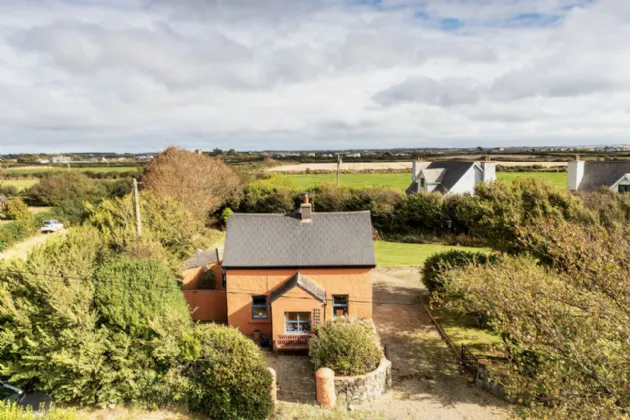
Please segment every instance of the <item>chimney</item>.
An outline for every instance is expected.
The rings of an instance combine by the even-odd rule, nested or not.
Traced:
[[[418,176],[421,170],[428,166],[426,162],[424,162],[422,157],[419,156],[416,161],[412,161],[412,183],[416,182]]]
[[[490,159],[490,156],[486,156],[485,161],[481,163],[481,167],[483,171],[482,177],[482,181],[486,183],[496,181],[496,162],[492,162]]]
[[[304,202],[301,204],[300,209],[300,216],[302,223],[308,223],[312,222],[312,205],[309,201],[309,199],[308,194],[305,194],[304,198]]]
[[[580,160],[580,156],[576,155],[575,161],[568,161],[568,187],[570,191],[576,191],[579,187],[584,175],[584,170],[585,162]]]
[[[195,149],[195,153],[200,155],[203,154],[201,149]]]

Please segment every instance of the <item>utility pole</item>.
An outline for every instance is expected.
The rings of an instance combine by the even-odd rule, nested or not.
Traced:
[[[133,181],[133,190],[135,205],[136,220],[137,230],[137,235],[141,237],[141,222],[140,207],[138,191],[138,183],[136,178],[134,178]]]
[[[340,153],[338,153],[337,156],[337,177],[336,182],[337,180],[337,185],[339,188],[340,182],[340,167],[342,162],[342,158]]]

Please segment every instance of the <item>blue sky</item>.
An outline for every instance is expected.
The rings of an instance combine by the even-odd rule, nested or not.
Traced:
[[[324,0],[313,1],[283,0],[254,1],[250,0],[82,0],[5,0],[0,3],[0,152],[131,151],[158,150],[172,144],[190,148],[233,148],[241,150],[412,147],[439,147],[630,143],[630,65],[625,58],[629,56],[630,2],[619,0]]]

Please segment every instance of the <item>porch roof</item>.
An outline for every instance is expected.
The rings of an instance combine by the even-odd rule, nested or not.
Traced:
[[[295,287],[298,286],[305,290],[316,298],[324,303],[326,302],[326,295],[325,290],[320,287],[316,282],[298,272],[292,278],[287,281],[280,287],[271,293],[271,303],[272,303],[279,298]]]

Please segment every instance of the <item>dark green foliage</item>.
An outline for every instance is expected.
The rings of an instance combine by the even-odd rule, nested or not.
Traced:
[[[189,406],[194,410],[198,410],[217,420],[228,419],[245,419],[260,420],[268,418],[273,408],[270,392],[272,377],[268,370],[264,356],[254,343],[236,329],[213,324],[197,325],[195,336],[199,343],[200,356],[189,364],[186,373],[190,381]]]
[[[9,197],[13,197],[18,195],[19,191],[17,187],[13,185],[0,185],[0,194]],[[1,179],[2,175],[0,172],[0,177]]]
[[[198,281],[197,285],[197,289],[215,289],[216,285],[216,276],[215,272],[213,268],[208,268],[210,269],[205,269]]]
[[[190,317],[187,305],[175,278],[170,270],[151,260],[140,260],[127,257],[118,257],[104,263],[97,271],[95,277],[95,302],[102,324],[111,329],[120,330],[133,337],[149,338],[154,334],[156,329],[168,329],[174,332],[178,327],[185,328],[190,322]]]
[[[451,250],[442,253],[434,254],[425,261],[422,273],[422,281],[429,291],[439,293],[443,291],[445,279],[444,274],[450,270],[463,267],[470,265],[482,265],[496,261],[497,257],[493,254],[487,254],[480,252],[463,251],[455,250]]]
[[[65,173],[55,173],[41,180],[41,182],[31,187],[29,191],[31,199],[35,205],[50,206],[56,206],[67,200],[82,200],[91,201],[107,197],[107,189],[104,183],[89,178],[81,173],[75,172],[67,172]]]
[[[3,251],[15,244],[29,237],[32,231],[31,227],[19,222],[13,221],[12,222],[4,223],[0,225],[0,251]]]
[[[343,376],[361,375],[373,371],[378,367],[380,360],[383,356],[383,351],[380,345],[380,339],[371,323],[351,317],[344,316],[316,327],[314,336],[309,341],[309,355],[316,370],[322,367],[326,367],[335,371],[336,375]]]
[[[31,215],[26,204],[22,200],[18,198],[14,198],[7,201],[4,205],[2,211],[7,219],[13,220],[24,221],[31,218]]]
[[[401,226],[401,229],[408,228],[415,229],[426,232],[435,232],[445,230],[448,224],[444,209],[444,200],[443,195],[431,193],[418,193],[410,196],[400,202],[396,209],[396,213],[397,219]]]
[[[81,200],[64,200],[51,210],[51,218],[58,220],[68,227],[73,226],[77,226],[87,219],[88,215],[84,202]]]

